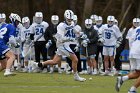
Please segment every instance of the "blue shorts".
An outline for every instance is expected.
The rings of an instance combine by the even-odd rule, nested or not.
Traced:
[[[0,58],[1,60],[5,58],[5,55],[10,49],[4,42],[0,41]]]

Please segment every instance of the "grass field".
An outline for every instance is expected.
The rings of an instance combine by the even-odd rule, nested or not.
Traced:
[[[56,73],[52,74],[32,73],[17,73],[17,75],[16,76],[6,77],[3,76],[3,72],[0,72],[0,93],[117,93],[115,90],[114,86],[116,81],[116,77],[106,76],[98,76],[82,75],[80,75],[84,77],[88,80],[84,82],[73,81],[73,75],[60,74]],[[129,81],[125,82],[121,89],[119,93],[127,93],[127,92],[129,88],[133,83],[132,79],[131,81]],[[92,80],[89,80],[90,77],[92,77]],[[139,89],[138,91],[140,91]]]

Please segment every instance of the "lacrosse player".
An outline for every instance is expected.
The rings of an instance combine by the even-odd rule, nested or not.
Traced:
[[[23,17],[22,20],[23,27],[21,33],[21,37],[22,35],[21,39],[23,46],[23,54],[25,54],[29,52],[31,50],[29,50],[31,46],[30,45],[31,41],[30,37],[30,33],[32,29],[30,25],[30,19],[27,17]],[[23,72],[28,72],[28,60],[30,56],[30,55],[27,54],[24,58],[24,67]]]
[[[97,47],[98,35],[97,31],[93,28],[92,21],[91,19],[86,19],[85,22],[85,27],[84,31],[83,31],[86,36],[87,34],[87,38],[82,40],[81,44],[84,46],[83,52],[84,50],[84,54],[87,58],[88,68],[88,73],[94,75],[98,74],[97,67],[97,63],[95,59],[96,55]],[[93,69],[94,67],[94,71]]]
[[[70,42],[70,47],[72,50],[76,55],[78,59],[77,69],[79,73],[80,72],[82,71],[81,66],[80,53],[80,48],[79,41],[77,38],[74,42]],[[73,21],[75,25],[74,28],[75,29],[76,29],[78,33],[82,32],[81,31],[81,28],[77,23],[78,20],[77,15],[74,15],[73,17]],[[68,74],[72,73],[72,65],[71,58],[70,60],[67,56],[66,59],[66,60],[70,67],[70,70],[66,71],[66,74]],[[75,34],[77,35],[79,35],[77,34]],[[76,36],[78,37],[80,36]]]
[[[46,43],[44,36],[44,34],[46,30],[49,26],[49,24],[47,22],[43,21],[43,13],[41,12],[36,12],[35,15],[35,23],[34,23],[31,25],[32,29],[30,37],[32,41],[33,39],[34,43],[35,53],[35,58],[36,62],[40,63],[40,54],[42,54],[43,60],[44,61],[48,60],[47,59],[47,56]],[[42,73],[46,73],[47,72],[47,68],[45,67],[44,66]],[[41,72],[39,70],[37,71],[33,71],[36,72]]]
[[[103,53],[104,57],[105,69],[105,73],[102,75],[109,75],[109,60],[111,63],[111,72],[115,73],[114,63],[114,59],[116,47],[117,49],[121,43],[122,37],[122,35],[118,27],[119,26],[114,25],[114,21],[115,17],[113,16],[108,16],[107,19],[107,24],[103,25],[104,26],[100,29],[99,30],[99,39],[100,37],[99,41],[103,43]]]
[[[122,86],[123,82],[130,79],[137,79],[134,84],[129,90],[128,93],[137,93],[136,90],[140,85],[140,56],[139,58],[140,54],[140,47],[139,49],[140,45],[140,26],[138,27],[134,30],[132,35],[131,38],[131,44],[129,58],[130,59],[132,68],[130,69],[133,69],[132,72],[131,71],[128,75],[124,76],[121,76],[117,77],[117,80],[115,88],[116,88],[116,91],[119,91],[121,86]],[[137,25],[139,25],[139,21],[138,24],[136,21]]]
[[[74,13],[70,10],[66,10],[64,14],[65,21],[60,23],[57,27],[57,34],[55,36],[57,40],[56,45],[57,45],[57,49],[56,54],[53,59],[54,60],[50,60],[37,64],[35,62],[31,63],[33,64],[33,68],[42,67],[46,65],[54,65],[59,63],[57,62],[60,62],[62,58],[62,56],[68,56],[72,61],[72,66],[74,74],[74,80],[81,81],[81,82],[86,80],[86,79],[79,76],[77,72],[77,66],[78,60],[76,56],[69,46],[70,43],[68,42],[73,41],[77,38],[76,37],[75,32],[73,28],[74,28],[73,17]]]
[[[15,55],[14,54],[6,44],[8,43],[15,47],[19,47],[19,45],[16,41],[15,36],[16,32],[16,28],[19,23],[20,21],[21,23],[21,20],[19,16],[19,15],[11,13],[11,15],[9,17],[12,24],[8,24],[4,22],[6,21],[4,21],[6,18],[5,13],[3,17],[3,13],[1,16],[0,14],[0,18],[3,18],[3,21],[0,28],[0,60],[1,64],[0,69],[1,70],[5,69],[4,76],[9,76],[14,75],[16,74],[10,71],[12,70],[10,70],[12,66],[15,59]]]
[[[104,65],[103,60],[104,57],[102,53],[103,49],[103,43],[102,43],[98,41],[97,45],[97,49],[96,56],[95,58],[99,65],[98,64],[99,69],[98,67],[99,71],[99,73],[102,73],[102,69],[105,68],[101,66],[104,66],[103,63]],[[103,26],[102,22],[103,24],[103,20],[101,16],[97,16],[95,19],[96,25],[94,25],[94,29],[98,32],[99,35],[99,28],[100,30]],[[101,53],[101,58],[102,56],[101,61],[102,62],[98,62],[99,53]]]

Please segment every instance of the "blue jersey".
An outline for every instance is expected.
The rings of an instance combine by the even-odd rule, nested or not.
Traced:
[[[8,24],[4,23],[6,24],[2,24],[0,28],[0,59],[1,59],[5,58],[5,54],[11,49],[6,45],[7,43],[8,41],[9,43],[9,39],[11,36],[15,36],[15,28],[12,24]]]
[[[14,31],[16,30],[14,26],[11,24],[6,24],[6,23],[2,25],[0,29],[0,42],[4,42],[6,45],[7,43],[8,42],[10,37],[13,36],[15,36],[16,32]]]

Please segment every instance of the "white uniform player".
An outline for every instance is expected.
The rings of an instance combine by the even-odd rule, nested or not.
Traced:
[[[31,39],[30,38],[30,33],[32,30],[31,26],[30,25],[30,21],[28,17],[24,17],[23,16],[22,21],[24,27],[22,29],[21,34],[22,38],[21,36],[21,40],[23,43],[23,53],[24,55],[27,54],[24,58],[24,64],[25,62],[24,68],[26,69],[23,69],[23,72],[28,72],[28,60],[31,54],[29,56],[27,53],[32,50],[28,50],[33,48],[30,48]]]
[[[16,70],[19,71],[21,71],[21,65],[22,67],[23,63],[22,64],[20,59],[21,49],[21,30],[23,27],[21,23],[20,22],[17,26],[16,31],[16,35],[15,36],[16,42],[20,44],[20,47],[19,48],[11,47],[11,48],[14,52],[16,56],[16,58],[15,62],[17,62],[17,66]]]
[[[140,26],[140,19],[138,18],[134,18],[133,21],[133,26],[129,29],[127,34],[126,39],[128,39],[129,43],[129,50],[131,50],[132,44],[134,41],[134,35],[136,32],[135,33],[136,29],[135,31],[136,27]],[[130,69],[131,71],[135,70],[135,66],[133,64],[133,60],[130,59]],[[133,56],[129,54],[129,58],[131,56]]]
[[[57,48],[56,54],[53,59],[54,60],[49,60],[38,64],[34,64],[33,62],[33,69],[35,66],[35,68],[39,66],[40,67],[42,67],[46,65],[51,65],[58,64],[58,62],[60,62],[62,58],[62,56],[66,56],[70,58],[72,60],[72,64],[74,75],[74,79],[78,81],[85,81],[86,79],[79,76],[77,72],[77,66],[78,60],[76,56],[72,50],[70,49],[69,45],[70,43],[68,42],[76,40],[75,39],[75,33],[73,29],[74,28],[73,17],[74,13],[70,10],[66,10],[64,14],[65,22],[61,22],[57,27],[57,34],[55,36],[57,40],[57,44],[56,42]]]
[[[140,86],[140,81],[139,83],[140,79],[140,26],[136,28],[133,35],[132,36],[133,40],[134,40],[131,47],[130,52],[130,53],[129,57],[132,64],[131,66],[132,66],[133,71],[131,71],[131,73],[125,76],[117,77],[117,80],[115,88],[116,88],[116,91],[119,91],[121,87],[125,80],[126,81],[130,79],[137,79],[133,85],[131,87],[128,92],[129,93],[139,93],[136,91],[139,86]]]
[[[100,40],[103,42],[103,52],[105,64],[105,74],[106,74],[110,73],[108,72],[109,66],[109,59],[111,62],[111,70],[113,70],[114,60],[115,50],[118,46],[119,48],[120,42],[121,44],[121,39],[122,35],[118,27],[119,26],[114,25],[114,18],[115,20],[114,16],[108,16],[107,21],[108,24],[103,25],[103,26],[99,31],[99,32],[102,36]]]
[[[34,41],[45,41],[44,37],[42,35],[44,34],[45,31],[46,31],[46,29],[48,28],[49,24],[46,22],[45,21],[41,22],[40,24],[34,23],[31,25],[32,26],[32,31],[31,31],[31,34],[34,34]],[[40,37],[41,35],[42,37]],[[40,38],[39,37],[40,37]],[[39,39],[38,39],[39,38]]]
[[[42,55],[43,61],[46,61],[47,59],[47,52],[46,45],[46,41],[44,37],[44,34],[46,30],[49,26],[49,24],[47,22],[43,21],[43,13],[41,12],[36,12],[35,15],[35,22],[30,26],[32,27],[31,36],[30,35],[32,41],[33,39],[34,42],[35,56],[35,61],[40,63],[41,59],[40,61],[40,55]],[[42,72],[42,73],[46,73],[47,71],[47,67],[44,67],[43,71]],[[41,72],[39,70],[37,71],[33,71],[36,72]]]
[[[140,24],[140,19],[138,18],[134,18],[133,21],[133,25],[128,31],[126,38],[127,39],[129,40],[129,48],[131,48],[133,40],[132,37],[135,32],[135,28],[139,26]]]
[[[103,51],[104,56],[105,55],[114,56],[114,49],[115,49],[118,38],[122,36],[122,35],[119,29],[116,25],[111,26],[113,27],[108,27],[108,24],[104,24],[106,25],[102,25],[104,26],[99,30],[102,31],[103,39],[104,39],[103,46],[104,44]]]

